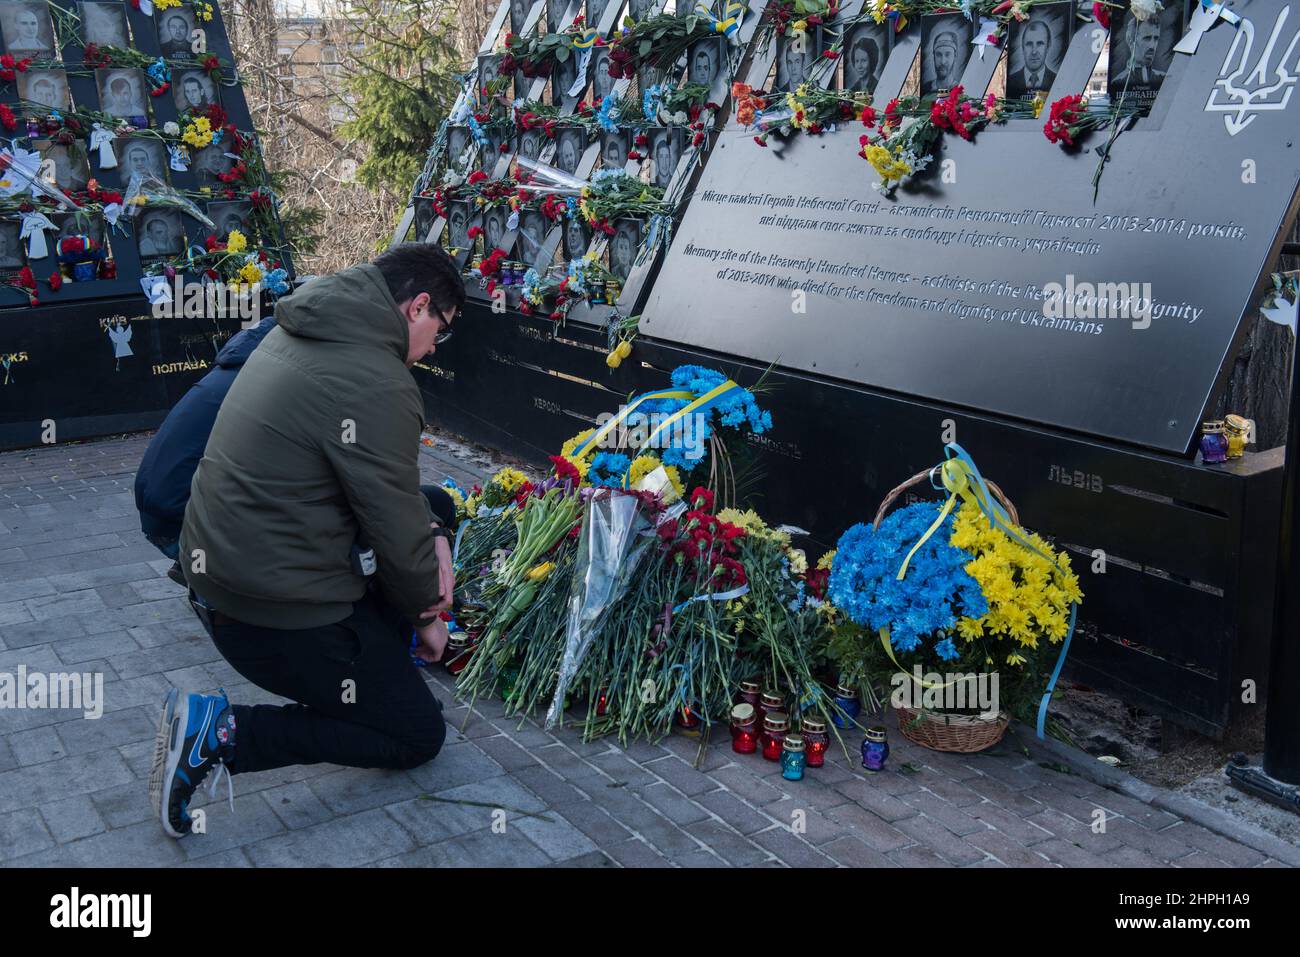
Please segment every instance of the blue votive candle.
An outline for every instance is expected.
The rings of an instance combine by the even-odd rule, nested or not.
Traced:
[[[873,726],[867,729],[862,746],[863,767],[870,771],[880,771],[884,769],[889,752],[889,747],[885,728],[881,726]]]
[[[802,736],[792,734],[786,736],[781,757],[782,777],[787,780],[801,780],[804,776],[806,760]]]
[[[842,729],[846,729],[854,726],[854,720],[860,712],[860,704],[856,690],[841,685],[836,688],[835,702],[836,708],[832,714],[832,720],[835,726]]]

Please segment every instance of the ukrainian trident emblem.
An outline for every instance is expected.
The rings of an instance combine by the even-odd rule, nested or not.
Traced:
[[[1285,38],[1284,30],[1290,11],[1289,3],[1281,9],[1256,61],[1251,63],[1257,37],[1254,25],[1250,19],[1242,19],[1205,107],[1205,111],[1223,112],[1225,125],[1229,135],[1234,136],[1251,124],[1261,112],[1281,111],[1286,109],[1300,74],[1300,26],[1292,33],[1283,53],[1279,56],[1278,51]]]

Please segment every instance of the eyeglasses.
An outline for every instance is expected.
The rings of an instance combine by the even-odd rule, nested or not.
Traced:
[[[457,308],[452,321],[448,321],[445,317],[440,317],[444,325],[444,329],[435,336],[434,344],[439,345],[443,344],[452,338],[454,331],[451,327],[453,322],[461,317],[461,310]]]

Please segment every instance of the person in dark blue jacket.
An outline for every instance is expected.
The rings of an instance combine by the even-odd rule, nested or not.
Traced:
[[[203,455],[219,409],[236,376],[252,352],[275,325],[274,316],[268,316],[255,326],[237,333],[219,352],[212,370],[192,387],[171,410],[147,448],[137,473],[134,490],[142,531],[146,538],[170,559],[177,560],[178,542],[194,474]]]
[[[204,452],[220,406],[245,361],[275,325],[273,315],[232,337],[217,355],[213,369],[191,388],[171,410],[147,448],[137,473],[134,489],[143,535],[172,561],[178,560],[179,538],[193,478]],[[436,486],[421,486],[423,492],[440,524],[453,529],[456,525],[454,502],[444,490]],[[168,574],[179,583],[183,583],[178,566]]]

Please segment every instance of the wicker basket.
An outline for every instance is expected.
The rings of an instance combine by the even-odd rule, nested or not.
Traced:
[[[925,710],[919,711],[899,706],[896,710],[900,734],[914,743],[932,750],[956,753],[972,753],[984,750],[998,743],[1004,735],[1011,717],[1004,711],[991,718],[978,715],[967,715]],[[877,528],[893,504],[911,487],[929,479],[934,470],[926,470],[916,474],[890,491],[881,503],[873,522],[873,528]],[[1018,514],[1014,506],[994,482],[984,480],[990,491],[1006,509],[1013,524],[1019,524]]]
[[[1011,719],[1006,712],[1000,712],[996,718],[987,718],[977,715],[964,715],[930,711],[914,711],[908,708],[899,707],[894,709],[897,714],[899,729],[903,736],[914,743],[932,750],[959,753],[971,753],[984,750],[996,744],[1002,739]]]

